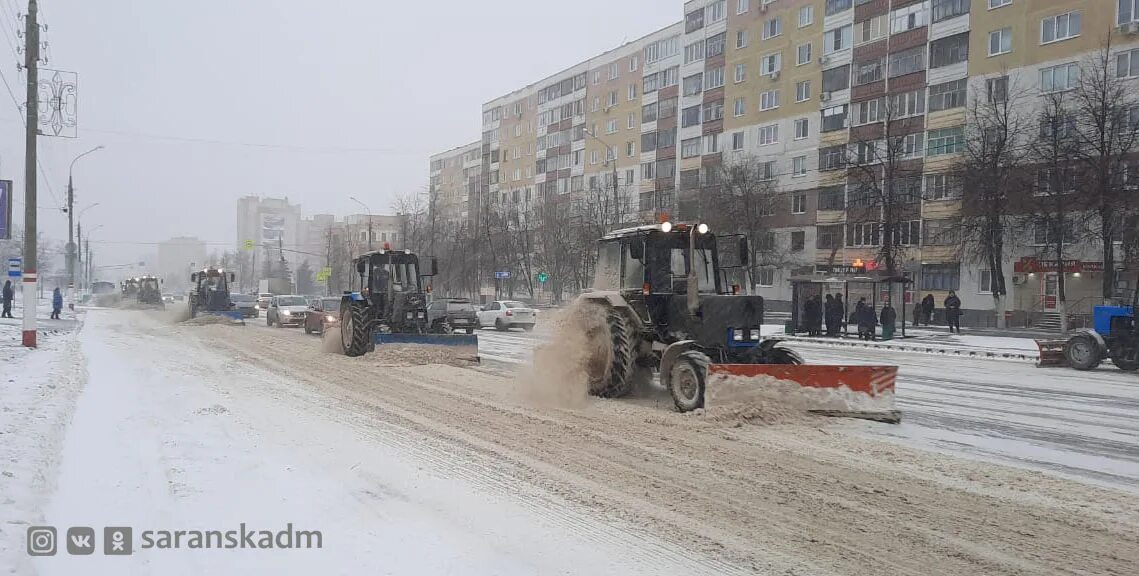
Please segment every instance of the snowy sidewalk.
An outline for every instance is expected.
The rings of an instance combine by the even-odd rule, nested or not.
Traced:
[[[90,311],[78,340],[87,363],[87,384],[77,402],[59,459],[58,479],[41,519],[38,512],[52,485],[38,486],[40,492],[15,494],[22,507],[12,517],[56,527],[61,550],[67,526],[94,527],[96,554],[29,558],[23,551],[25,524],[5,529],[6,548],[0,562],[15,561],[14,573],[61,574],[602,574],[706,574],[704,567],[661,553],[651,538],[625,533],[545,496],[527,495],[528,488],[508,483],[490,489],[450,454],[436,453],[426,460],[418,455],[433,449],[344,402],[321,395],[283,375],[248,367],[242,359],[222,356],[196,340],[177,336],[184,327],[167,326],[144,314],[116,311]],[[243,523],[251,530],[321,531],[320,549],[188,549],[144,549],[143,531],[238,531]],[[104,556],[104,527],[132,527],[132,557]],[[52,453],[54,446],[28,446],[26,452]]]
[[[901,338],[900,330],[892,340],[882,340],[880,334],[877,340],[871,341],[861,340],[854,334],[845,337],[835,338],[796,336],[786,336],[786,338],[810,344],[837,347],[862,348],[931,354],[967,358],[1036,362],[1039,357],[1039,350],[1033,339],[969,334],[950,334],[940,331],[907,328],[907,338]],[[782,326],[775,327],[764,325],[764,335],[781,336]]]

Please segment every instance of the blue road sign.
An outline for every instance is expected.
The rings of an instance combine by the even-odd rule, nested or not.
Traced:
[[[510,278],[510,272],[508,271],[496,271],[495,274],[495,278],[498,279],[505,279]]]
[[[12,278],[18,278],[22,276],[22,258],[14,257],[8,259],[8,276]]]

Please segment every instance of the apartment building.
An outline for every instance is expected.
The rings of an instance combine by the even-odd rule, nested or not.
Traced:
[[[431,156],[430,161],[430,193],[439,224],[446,226],[447,231],[457,231],[464,226],[470,215],[468,203],[471,186],[477,191],[481,181],[482,159],[481,142],[477,141]]]
[[[605,189],[613,181],[636,190],[636,218],[644,223],[667,213],[678,219],[700,219],[726,168],[738,162],[753,162],[773,193],[765,238],[752,238],[768,248],[755,288],[775,310],[791,302],[791,276],[842,271],[860,261],[874,268],[883,235],[879,208],[868,202],[865,187],[884,185],[884,168],[866,169],[882,140],[901,142],[891,160],[891,188],[908,201],[893,239],[904,248],[897,266],[912,282],[905,294],[906,306],[930,293],[939,304],[951,289],[962,298],[969,322],[983,324],[992,320],[992,271],[961,256],[960,244],[946,230],[961,210],[961,187],[949,173],[964,149],[970,101],[1026,93],[1025,107],[1043,107],[1044,95],[1072,87],[1080,66],[1108,42],[1120,76],[1139,77],[1139,0],[692,0],[682,4],[681,22],[483,105],[483,196],[493,202],[596,201],[590,190]],[[1044,230],[1027,230],[1004,268],[1010,308],[1025,313],[1046,312],[1055,306],[1057,275],[1065,274],[1069,302],[1094,299],[1100,292],[1104,259],[1093,246],[1075,246],[1065,270],[1053,270],[1039,258]],[[1135,288],[1131,272],[1119,281],[1120,290]]]

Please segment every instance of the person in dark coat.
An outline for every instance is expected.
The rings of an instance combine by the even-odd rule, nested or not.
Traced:
[[[889,300],[886,300],[880,313],[880,323],[882,327],[883,336],[886,340],[892,338],[896,325],[896,319],[897,315],[896,311],[891,305]]]
[[[821,336],[824,320],[825,310],[823,301],[821,295],[816,295],[814,298],[814,314],[812,326],[814,336]]]
[[[804,326],[808,336],[815,336],[815,327],[817,318],[819,314],[819,307],[815,296],[810,296],[804,303]]]
[[[924,314],[924,309],[921,301],[919,301],[914,303],[912,319],[911,321],[913,326],[920,326],[921,319]]]
[[[831,336],[833,335],[835,319],[834,311],[835,313],[834,299],[831,294],[826,294],[824,306],[824,320],[826,328],[826,335]]]
[[[2,295],[2,313],[0,317],[7,318],[13,318],[11,311],[14,297],[14,290],[11,281],[7,280],[4,285]]]
[[[952,334],[956,329],[956,333],[960,334],[960,329],[961,303],[960,299],[956,296],[955,291],[950,291],[949,296],[945,299],[944,304],[946,311],[947,322]]]
[[[857,319],[860,336],[861,339],[868,340],[874,340],[875,336],[877,320],[876,314],[873,306],[865,304],[864,299],[860,299],[860,303],[861,307]]]
[[[932,318],[935,306],[935,301],[932,294],[928,294],[922,301],[923,323],[928,326],[932,324]]]
[[[837,337],[840,331],[842,331],[845,318],[845,305],[842,299],[842,295],[837,293],[834,296],[835,305],[834,313],[836,319],[834,327],[834,332],[832,335]]]
[[[60,288],[56,287],[53,292],[52,302],[53,310],[51,315],[51,319],[60,319],[60,315],[63,305],[63,297]]]

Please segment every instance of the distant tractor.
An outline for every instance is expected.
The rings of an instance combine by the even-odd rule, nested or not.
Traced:
[[[420,274],[420,258],[409,250],[393,250],[385,243],[385,249],[369,252],[359,256],[353,262],[356,274],[351,275],[351,290],[343,295],[340,306],[340,327],[343,353],[348,356],[360,356],[371,350],[378,344],[415,344],[456,347],[457,356],[466,356],[478,361],[478,340],[476,335],[457,335],[431,334],[428,321],[426,293],[422,284],[422,278],[438,275],[437,261],[432,257],[430,274]]]
[[[678,411],[689,412],[713,403],[714,389],[724,382],[747,386],[769,383],[774,387],[759,392],[778,395],[787,391],[779,385],[789,383],[791,388],[836,389],[865,397],[857,406],[817,406],[819,412],[893,422],[901,419],[893,404],[893,386],[897,367],[869,366],[800,366],[804,361],[779,339],[763,337],[764,299],[757,295],[742,295],[740,287],[727,285],[728,272],[746,267],[750,254],[747,238],[737,235],[727,236],[727,254],[705,224],[693,225],[665,223],[614,231],[601,238],[593,288],[580,296],[584,303],[602,308],[606,323],[592,334],[599,344],[597,357],[590,360],[592,395],[611,398],[626,396],[656,368]],[[723,256],[736,262],[731,265],[720,262]]]
[[[121,295],[124,300],[129,299],[133,299],[137,297],[140,288],[139,279],[137,278],[129,278],[121,282]]]
[[[140,305],[163,309],[165,308],[165,301],[161,289],[162,280],[154,276],[144,276],[136,279],[138,284],[137,300]]]
[[[226,273],[224,269],[212,268],[206,268],[199,272],[191,274],[191,282],[193,286],[189,296],[189,303],[190,317],[195,318],[201,315],[207,315],[227,317],[238,323],[245,324],[241,311],[235,310],[230,298],[229,283],[235,282],[235,273]]]
[[[1121,370],[1131,372],[1139,370],[1139,324],[1136,320],[1135,312],[1139,307],[1139,290],[1136,291],[1130,306],[1096,306],[1093,310],[1093,328],[1077,330],[1068,340],[1036,340],[1040,351],[1038,366],[1069,366],[1077,370],[1091,370],[1096,368],[1106,359],[1110,358],[1113,364]]]

